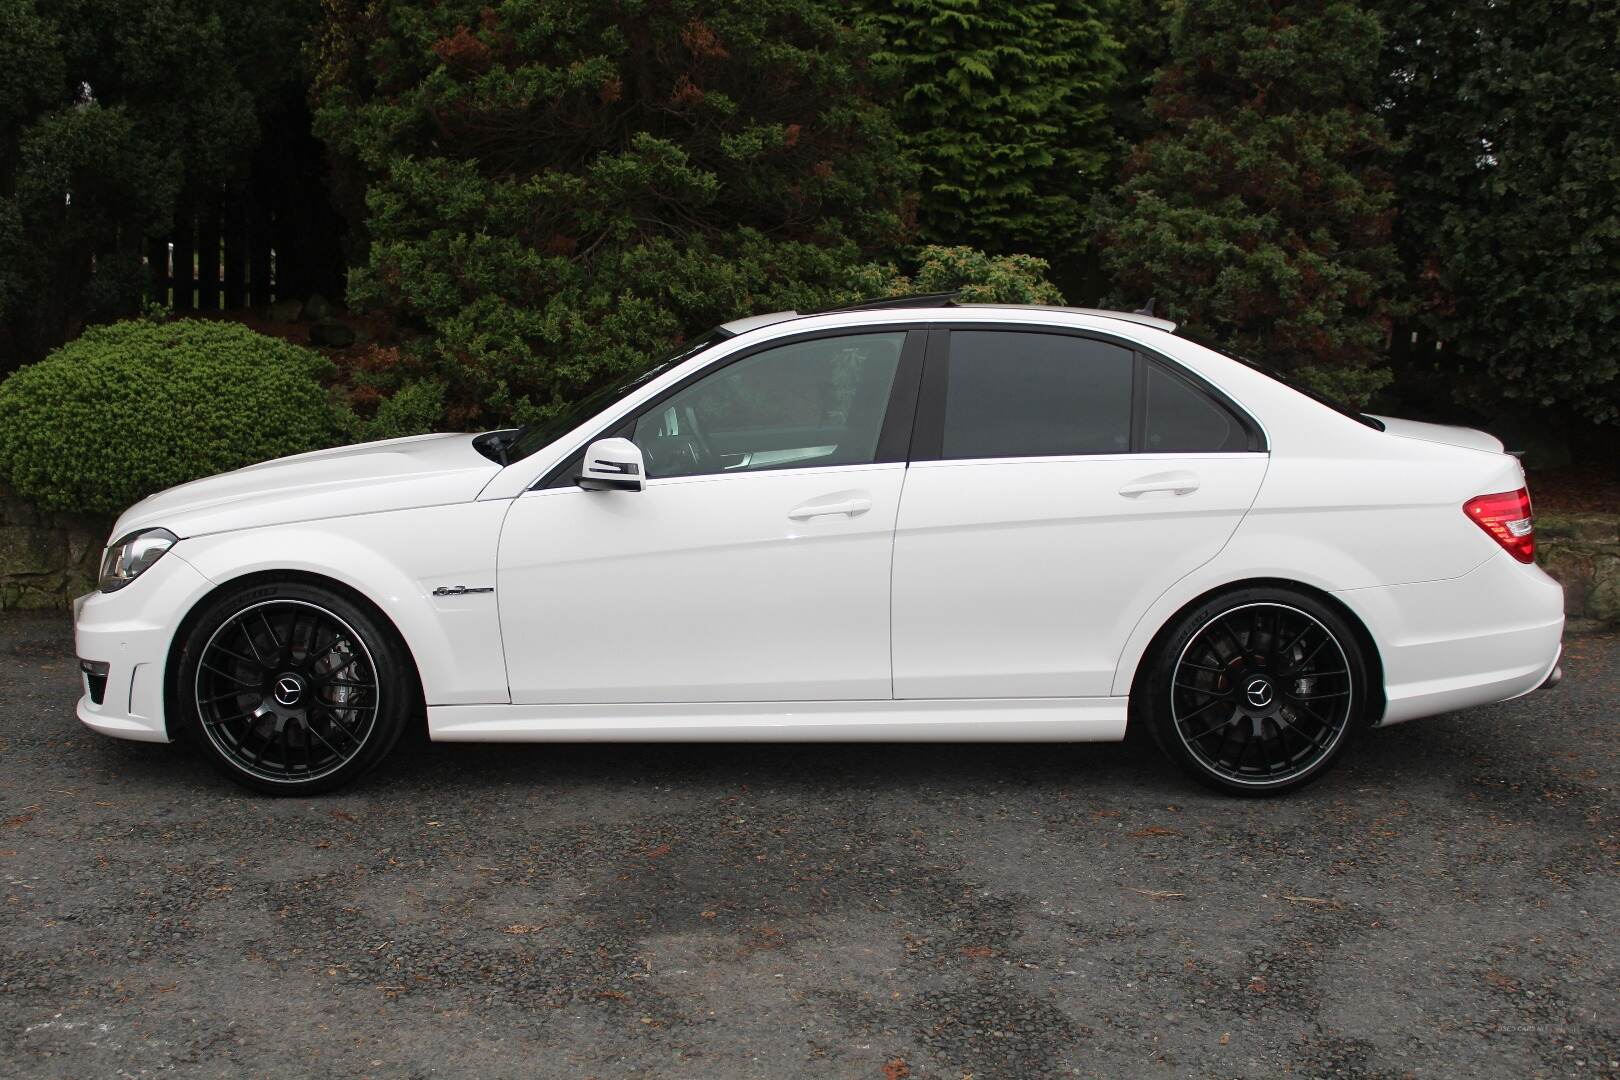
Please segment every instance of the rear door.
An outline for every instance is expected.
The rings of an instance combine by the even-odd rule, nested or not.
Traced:
[[[983,326],[933,331],[895,540],[893,607],[894,688],[896,698],[1107,697],[1124,641],[1141,615],[1164,588],[1219,553],[1257,494],[1268,461],[1259,431],[1245,416],[1181,369],[1114,340],[1035,328]]]

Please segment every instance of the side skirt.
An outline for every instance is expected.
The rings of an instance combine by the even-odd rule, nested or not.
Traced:
[[[428,707],[429,734],[434,741],[495,742],[655,742],[804,741],[1029,742],[1118,741],[1124,738],[1127,713],[1126,697],[1098,698],[967,699],[639,704],[444,705]]]

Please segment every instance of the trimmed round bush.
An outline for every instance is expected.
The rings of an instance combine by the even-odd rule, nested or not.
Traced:
[[[336,372],[320,354],[232,323],[196,320],[161,322],[135,320],[96,327],[0,383],[0,475],[20,496],[43,508],[113,514],[151,493],[190,480],[269,459],[331,446],[344,441],[348,415],[319,381]]]

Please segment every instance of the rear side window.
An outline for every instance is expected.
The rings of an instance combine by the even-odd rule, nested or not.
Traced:
[[[1227,408],[1184,379],[1155,363],[1147,362],[1145,430],[1141,450],[1148,453],[1204,453],[1243,452],[1250,449],[1249,433]]]
[[[941,450],[943,458],[958,459],[1128,453],[1130,445],[1133,352],[1122,347],[1074,336],[1013,331],[956,330],[951,333]]]

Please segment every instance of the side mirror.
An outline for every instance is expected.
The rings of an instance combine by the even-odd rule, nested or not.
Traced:
[[[609,438],[595,441],[587,447],[582,463],[581,472],[575,479],[580,488],[588,490],[605,490],[642,491],[644,487],[645,467],[642,451],[630,440],[622,438]]]

